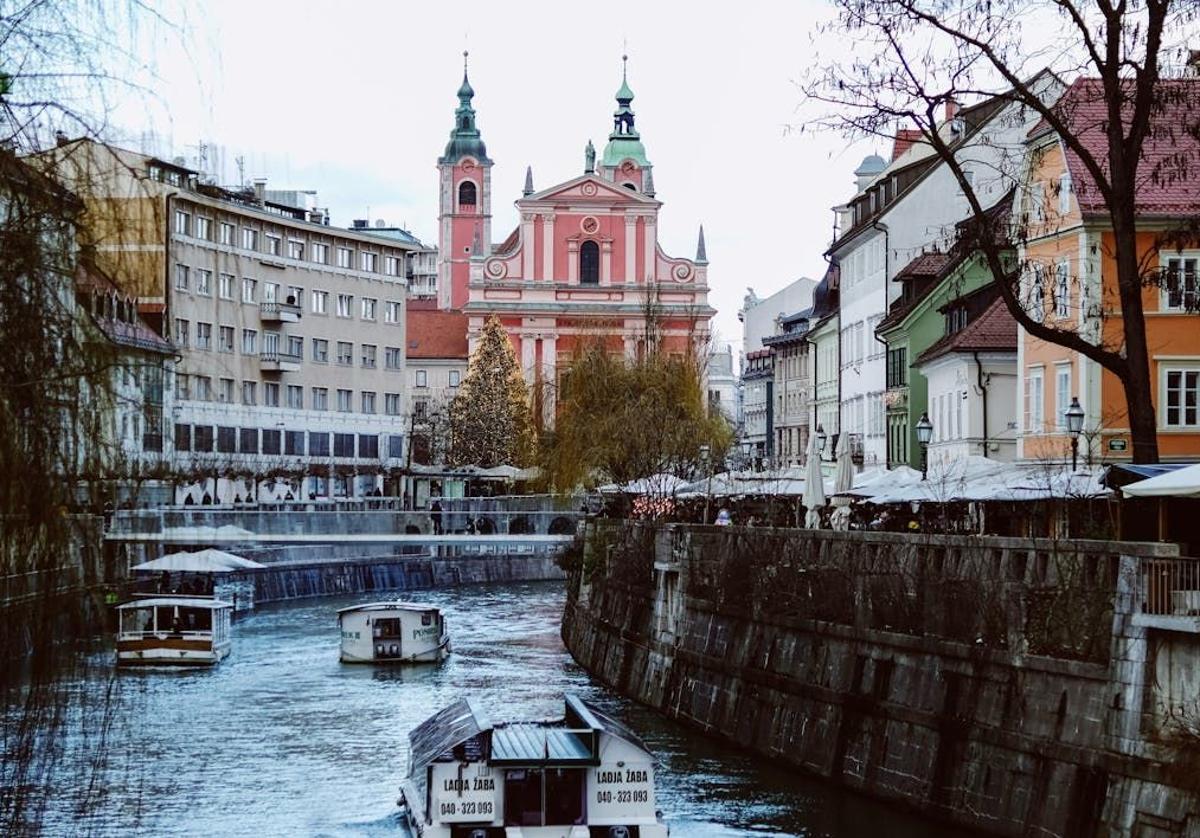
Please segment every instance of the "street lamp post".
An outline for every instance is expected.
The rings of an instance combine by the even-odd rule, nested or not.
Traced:
[[[706,487],[703,524],[709,524],[709,519],[711,496],[711,492],[712,470],[710,466],[710,449],[708,445],[702,445],[699,450],[699,454],[705,471],[707,484]]]
[[[933,426],[927,414],[923,413],[915,428],[918,442],[921,447],[922,457],[921,461],[922,467],[922,480],[927,479],[927,467],[928,463],[927,450],[933,434]]]
[[[818,456],[818,459],[823,459],[823,454],[827,439],[826,433],[821,424],[818,424],[816,431],[816,443],[815,450]]]
[[[1070,405],[1065,413],[1066,425],[1071,437],[1072,457],[1072,472],[1076,471],[1079,437],[1083,428],[1085,417],[1085,413],[1078,401],[1078,397],[1073,397]]]

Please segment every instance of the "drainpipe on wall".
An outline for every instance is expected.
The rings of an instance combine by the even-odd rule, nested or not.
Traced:
[[[988,431],[988,409],[987,405],[988,391],[987,383],[986,385],[978,350],[975,350],[973,354],[977,370],[977,387],[982,398],[982,455],[987,458],[988,454],[989,436]]]
[[[873,229],[881,231],[884,235],[884,315],[886,316],[888,307],[887,298],[887,289],[889,280],[889,228],[884,224],[876,221],[871,224]],[[891,439],[887,426],[887,412],[885,407],[884,425],[885,435],[885,468],[888,468],[892,460]],[[887,343],[876,334],[874,338],[885,347],[885,393],[887,388],[886,383],[886,362]]]

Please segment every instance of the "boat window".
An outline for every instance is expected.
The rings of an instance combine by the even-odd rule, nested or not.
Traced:
[[[546,800],[545,825],[572,825],[586,823],[585,771],[581,769],[559,768],[545,770],[545,792]]]
[[[535,769],[521,769],[505,771],[504,810],[504,826],[542,826],[542,771]]]
[[[122,632],[150,632],[154,630],[152,609],[127,609],[122,612],[122,623],[121,628]]]
[[[180,630],[179,622],[176,610],[174,606],[160,606],[155,609],[156,611],[157,624],[156,629],[159,633],[166,632],[171,632]]]
[[[378,618],[374,620],[374,637],[379,638],[396,638],[400,637],[400,620],[397,618]]]
[[[181,620],[184,630],[189,631],[210,631],[212,627],[212,613],[210,609],[192,608],[181,608]]]
[[[432,613],[426,612],[421,615],[422,617],[422,626],[430,626],[432,623]]]

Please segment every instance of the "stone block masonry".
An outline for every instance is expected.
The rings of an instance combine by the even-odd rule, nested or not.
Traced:
[[[1200,638],[1194,617],[1143,615],[1156,569],[1184,561],[1171,546],[1103,542],[648,525],[596,520],[588,525],[583,549],[569,555],[569,594],[563,620],[563,640],[580,664],[615,688],[695,728],[794,767],[945,820],[999,835],[1200,836],[1200,725],[1190,725],[1199,704]]]
[[[308,564],[292,562],[274,565],[245,575],[255,585],[255,602],[259,604],[301,598],[360,593],[421,590],[473,584],[558,580],[565,577],[553,555],[541,554],[433,557],[423,556],[346,559],[335,562],[321,561]]]

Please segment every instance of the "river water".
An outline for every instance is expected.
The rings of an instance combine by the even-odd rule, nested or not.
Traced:
[[[657,799],[674,836],[802,835],[807,836],[947,836],[956,834],[807,777],[762,763],[739,751],[719,746],[606,690],[572,661],[559,640],[559,623],[564,595],[561,582],[469,587],[424,593],[419,597],[445,609],[455,652],[442,666],[379,668],[339,663],[335,609],[368,600],[367,596],[310,600],[267,606],[235,623],[233,654],[218,667],[202,671],[113,671],[99,654],[89,676],[76,685],[76,706],[91,709],[86,727],[77,712],[68,716],[45,807],[45,835],[373,836],[402,834],[394,800],[407,760],[407,731],[434,712],[462,695],[475,699],[494,720],[559,716],[563,691],[574,691],[632,726],[658,756]]]

